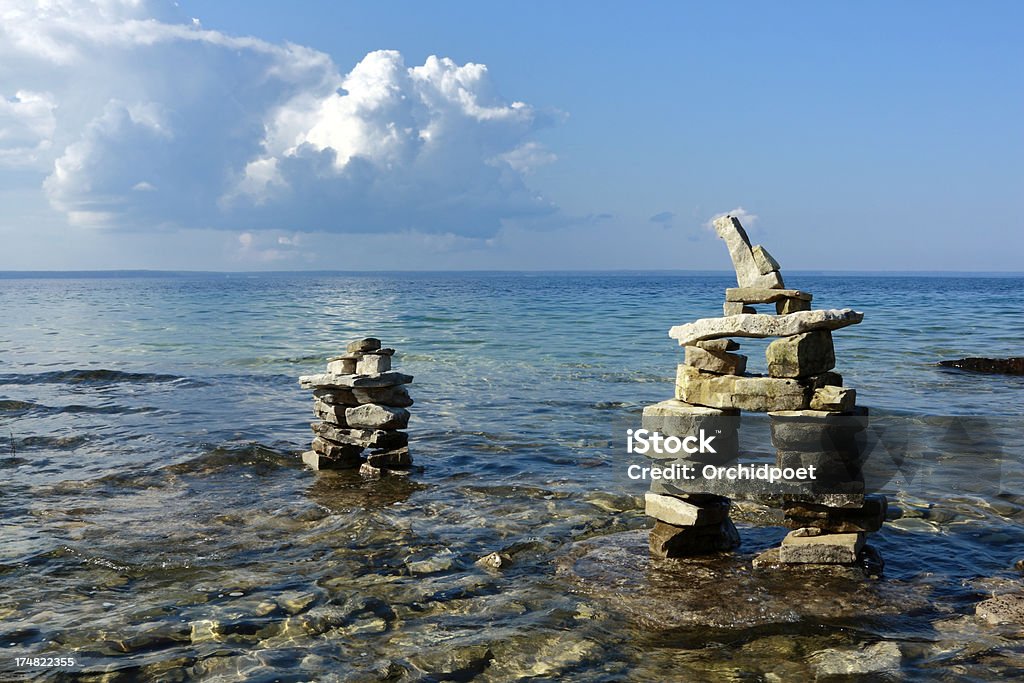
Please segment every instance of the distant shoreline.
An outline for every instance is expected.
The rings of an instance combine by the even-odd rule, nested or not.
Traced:
[[[629,277],[657,276],[690,277],[734,277],[733,271],[724,270],[489,270],[485,271],[463,270],[403,270],[381,271],[360,270],[242,271],[134,270],[86,270],[64,271],[42,270],[0,271],[0,279],[137,279],[146,278],[159,279],[207,277],[241,278],[262,277],[371,276],[417,276],[492,277],[513,276],[536,277],[612,276]],[[836,277],[948,278],[1024,278],[1024,272],[1000,271],[862,271],[788,270],[784,274],[791,276]]]

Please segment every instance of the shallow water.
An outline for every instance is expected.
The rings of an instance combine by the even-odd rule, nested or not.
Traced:
[[[613,580],[659,584],[689,570],[660,565],[587,578],[563,564],[586,539],[605,538],[609,548],[648,524],[639,507],[645,485],[626,479],[623,429],[634,424],[643,405],[669,397],[681,351],[665,334],[670,326],[718,313],[727,277],[599,275],[420,275],[201,276],[130,279],[0,279],[0,469],[4,483],[0,499],[0,678],[342,680],[573,678],[579,680],[651,679],[674,669],[689,680],[762,680],[765,675],[812,677],[824,653],[889,642],[898,645],[904,679],[987,679],[1024,674],[1022,640],[972,621],[976,601],[1022,582],[1012,563],[1024,556],[1023,378],[975,375],[934,367],[935,360],[973,355],[1021,355],[1024,279],[788,276],[786,284],[814,292],[816,307],[853,307],[866,313],[865,323],[835,333],[839,370],[868,407],[892,454],[876,483],[893,504],[892,520],[871,540],[887,560],[884,584],[908,605],[905,615],[871,616],[875,605],[864,595],[864,620],[778,611],[765,623],[730,622],[732,594],[701,603],[716,625],[658,627],[617,603]],[[364,480],[351,473],[311,473],[295,457],[310,441],[311,401],[295,377],[318,370],[349,339],[372,334],[398,349],[397,368],[415,375],[411,448],[421,470],[408,479]],[[754,506],[740,508],[741,562],[778,542],[784,531]],[[73,672],[15,667],[14,657],[73,654],[81,661]],[[513,555],[514,565],[499,572],[480,569],[473,561],[497,549]],[[787,581],[769,577],[757,589],[787,599]],[[763,342],[742,342],[755,370],[763,367]]]

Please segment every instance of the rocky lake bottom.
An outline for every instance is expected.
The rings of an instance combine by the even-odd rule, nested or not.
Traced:
[[[654,560],[647,553],[642,483],[628,480],[624,435],[646,405],[669,397],[681,349],[666,335],[670,326],[714,314],[729,278],[660,275],[421,275],[0,279],[0,458],[2,527],[0,549],[0,680],[345,680],[621,680],[756,681],[824,680],[1004,680],[1024,676],[1023,622],[977,606],[995,597],[1024,594],[1024,466],[1024,377],[977,375],[935,366],[944,358],[1020,355],[1024,281],[1012,278],[830,277],[792,275],[786,284],[815,292],[815,306],[857,308],[865,322],[836,337],[839,371],[870,411],[880,450],[875,482],[891,503],[886,525],[870,539],[886,562],[880,577],[844,570],[754,568],[751,560],[783,537],[779,511],[753,501],[737,501],[733,514],[744,543],[736,553],[684,560]],[[347,341],[370,333],[394,344],[400,369],[414,376],[410,447],[418,469],[410,476],[366,479],[351,471],[311,473],[297,458],[310,441],[311,399],[296,383]],[[71,657],[76,667],[19,667],[17,657]],[[755,456],[765,448],[755,415],[744,445]],[[493,551],[509,556],[509,565],[493,569],[477,562]],[[761,345],[743,342],[756,372]]]

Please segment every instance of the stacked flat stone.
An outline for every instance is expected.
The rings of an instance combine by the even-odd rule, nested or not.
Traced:
[[[348,343],[345,355],[328,359],[326,373],[299,377],[301,387],[313,390],[315,415],[320,420],[311,424],[315,436],[310,450],[302,454],[303,461],[314,469],[359,469],[362,474],[377,476],[384,474],[407,472],[412,463],[408,447],[407,427],[410,415],[407,409],[413,402],[406,387],[414,377],[391,370],[394,349],[382,347],[379,338],[366,338]]]
[[[713,222],[717,233],[727,243],[739,286],[726,290],[724,317],[704,319],[671,328],[669,335],[686,348],[684,362],[678,366],[675,398],[644,408],[644,428],[669,436],[697,435],[700,430],[716,434],[716,454],[689,454],[677,464],[727,463],[737,460],[740,411],[768,412],[779,467],[816,467],[822,475],[809,486],[769,487],[755,481],[729,483],[699,479],[689,482],[655,480],[647,497],[647,514],[657,520],[651,535],[651,553],[668,558],[732,549],[739,544],[738,534],[728,517],[729,497],[741,493],[783,501],[786,526],[793,530],[770,558],[777,563],[854,563],[863,554],[864,534],[879,529],[887,507],[883,496],[864,496],[864,483],[860,471],[868,409],[855,407],[856,395],[836,372],[832,331],[861,322],[864,314],[851,310],[811,310],[812,294],[785,288],[778,262],[760,245],[752,246],[738,218],[726,215]],[[747,360],[734,338],[779,337],[766,348],[768,375],[747,374]],[[757,313],[753,305],[774,304],[775,315]]]

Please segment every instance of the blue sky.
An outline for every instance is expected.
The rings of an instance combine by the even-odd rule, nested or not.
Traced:
[[[1024,52],[1018,34],[1024,7],[1015,2],[785,3],[335,3],[59,3],[40,11],[33,2],[3,2],[0,46],[0,270],[146,268],[226,270],[291,269],[724,269],[730,262],[706,222],[720,212],[739,211],[751,233],[789,269],[1021,271],[1022,267],[1022,140]]]

